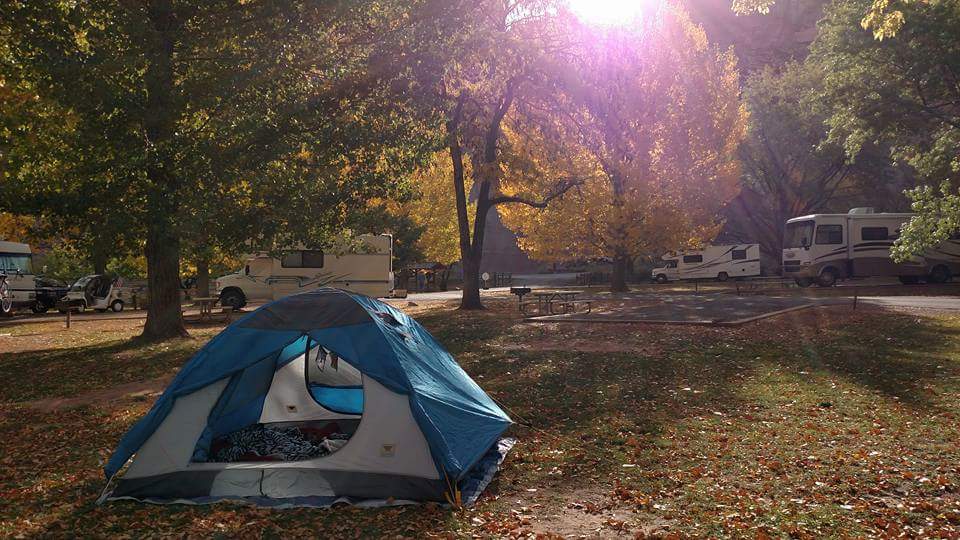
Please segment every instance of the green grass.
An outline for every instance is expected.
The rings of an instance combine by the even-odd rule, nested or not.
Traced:
[[[158,507],[129,503],[92,505],[101,486],[100,467],[125,429],[150,406],[148,401],[130,401],[49,414],[9,407],[0,410],[0,501],[0,535],[95,536],[115,535],[401,537],[520,536],[535,532],[667,535],[730,537],[957,536],[960,524],[960,318],[838,308],[801,312],[733,329],[619,325],[533,325],[517,321],[514,304],[504,301],[485,313],[460,313],[444,307],[418,317],[457,357],[467,371],[519,421],[531,423],[511,428],[519,442],[487,496],[474,508],[456,512],[431,506],[376,510],[359,509],[271,511],[225,505],[209,507]],[[72,394],[84,387],[110,384],[103,379],[110,370],[120,368],[125,379],[146,379],[185,360],[202,338],[141,349],[107,334],[104,339],[0,357],[0,371],[7,383],[0,402]],[[597,345],[616,344],[617,353],[563,348],[573,339]],[[52,368],[72,365],[55,380],[45,381]]]

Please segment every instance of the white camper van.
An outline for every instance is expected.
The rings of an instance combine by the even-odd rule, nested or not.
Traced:
[[[677,253],[671,252],[662,257],[665,262],[663,267],[652,269],[651,278],[660,284],[673,280],[696,279],[715,279],[719,281],[725,281],[732,278],[752,277],[761,275],[759,243],[730,245],[709,246],[702,250],[690,250]]]
[[[32,263],[32,253],[29,245],[21,243],[0,241],[0,315],[10,315],[16,307],[32,306],[36,301],[36,283]]]
[[[215,287],[222,305],[241,308],[250,301],[270,301],[296,293],[325,286],[335,287],[375,297],[388,296],[393,288],[394,278],[392,268],[392,238],[389,234],[358,236],[367,249],[356,252],[337,254],[314,249],[293,249],[276,258],[265,252],[256,253],[248,257],[243,268],[239,272],[216,278]]]
[[[913,215],[905,213],[875,213],[869,208],[854,208],[847,214],[817,214],[792,218],[786,222],[782,258],[784,276],[792,277],[803,287],[815,282],[822,286],[833,286],[837,280],[854,277],[896,276],[905,284],[924,280],[935,283],[945,282],[960,271],[960,239],[951,239],[903,263],[895,263],[890,256],[890,249],[901,228]]]

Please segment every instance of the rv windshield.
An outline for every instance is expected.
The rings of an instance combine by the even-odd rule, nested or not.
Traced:
[[[813,221],[800,221],[802,222],[787,223],[785,228],[783,248],[787,249],[804,247],[804,245],[810,245],[812,239],[813,229]]]
[[[13,273],[19,271],[24,274],[32,274],[31,254],[15,253],[0,253],[0,271],[4,271],[9,273]]]

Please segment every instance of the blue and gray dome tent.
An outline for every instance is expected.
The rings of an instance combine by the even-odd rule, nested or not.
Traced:
[[[466,484],[488,481],[500,460],[496,459],[497,441],[512,421],[421,325],[402,312],[380,301],[336,289],[324,288],[276,300],[239,319],[211,340],[184,366],[150,410],[126,433],[104,470],[110,480],[134,457],[106,498],[133,498],[159,502],[204,502],[241,498],[264,504],[325,505],[339,498],[443,501]],[[273,447],[265,451],[250,441],[272,440]],[[277,444],[275,439],[294,436],[292,455],[290,440]]]

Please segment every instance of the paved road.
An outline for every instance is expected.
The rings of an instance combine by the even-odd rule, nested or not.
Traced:
[[[960,296],[860,296],[858,302],[881,306],[960,311]],[[622,296],[639,299],[643,297],[655,301],[660,297],[661,309],[669,309],[670,304],[684,304],[682,311],[701,314],[705,310],[710,311],[711,298],[731,298],[725,293],[713,293],[691,295],[647,291],[639,294],[635,293]],[[760,309],[757,303],[769,303],[772,311],[795,305],[797,301],[816,303],[844,303],[852,301],[852,297],[843,296],[823,297],[793,297],[795,300],[785,301],[777,297],[753,296],[751,300],[742,303],[743,307],[735,310],[755,311]],[[537,288],[562,287],[573,274],[546,274],[548,275],[514,276],[515,282],[520,277],[522,285]],[[74,315],[73,320],[78,322],[100,320],[144,319],[147,312],[127,310],[120,313],[108,312],[104,313],[90,312]],[[62,321],[65,316],[56,312],[49,312],[41,315],[26,314],[7,319],[0,319],[0,327],[17,324]],[[461,290],[408,294],[407,301],[456,300],[461,297]],[[482,289],[481,296],[506,296],[509,291],[509,287]],[[250,303],[244,311],[254,309],[261,304]],[[187,311],[188,315],[197,314],[197,311]]]

